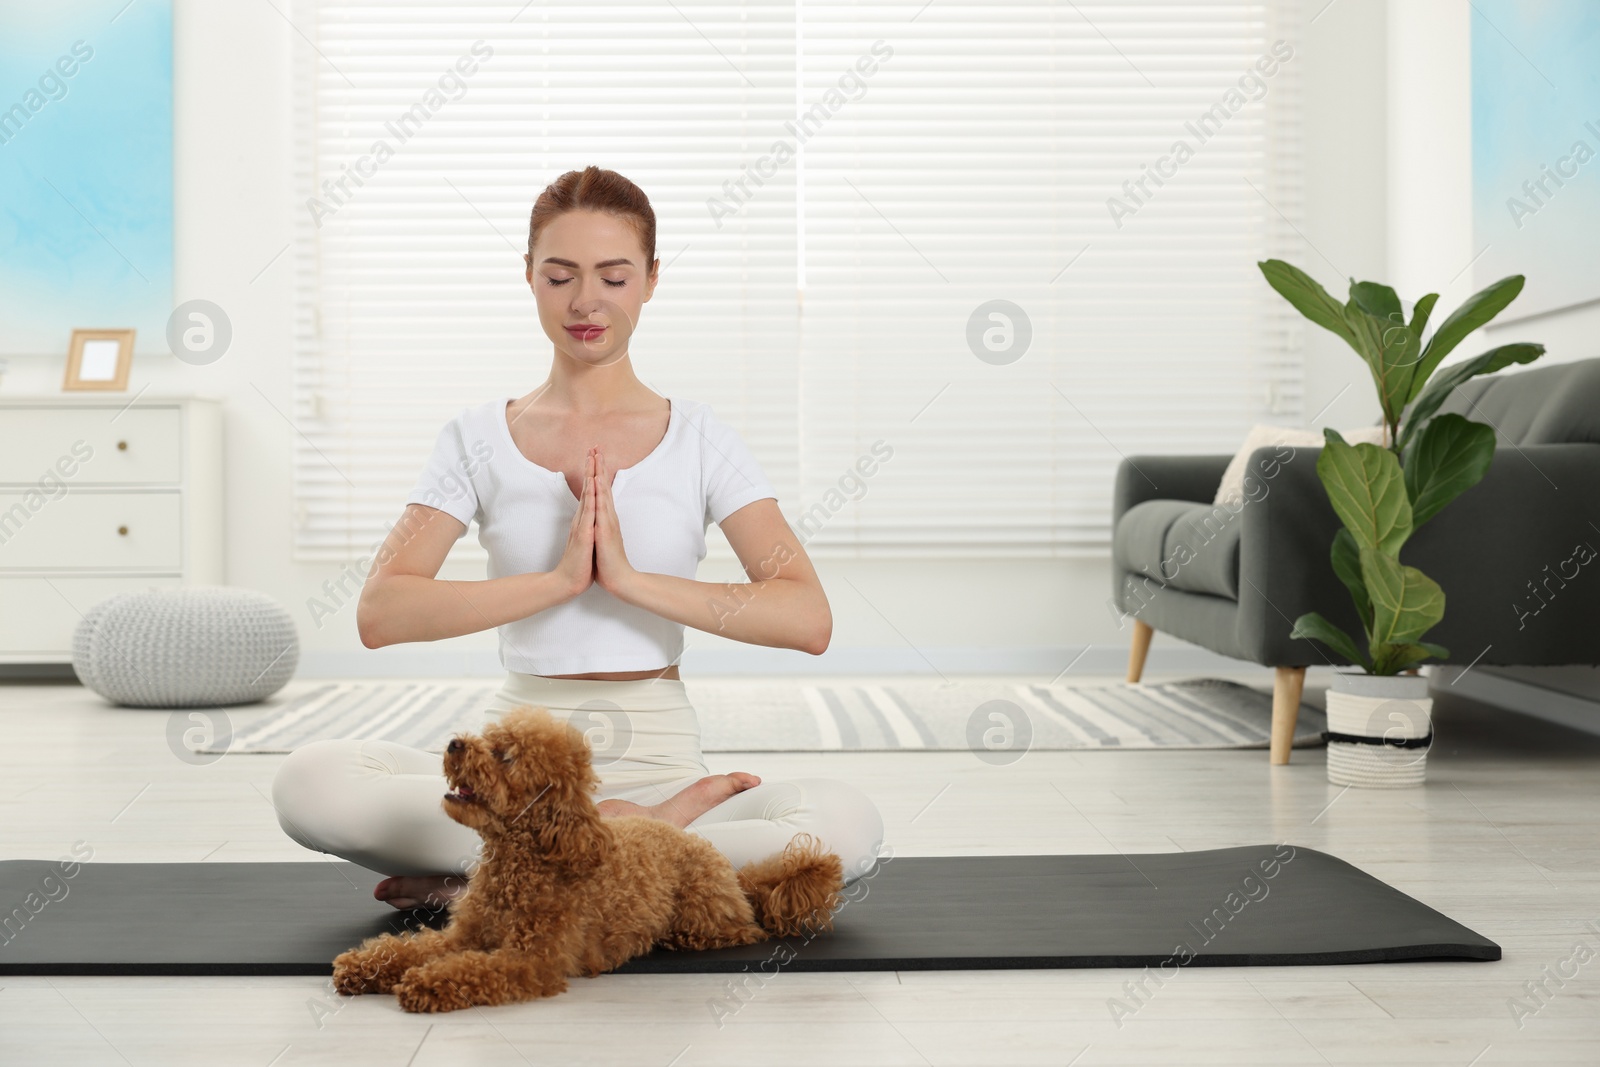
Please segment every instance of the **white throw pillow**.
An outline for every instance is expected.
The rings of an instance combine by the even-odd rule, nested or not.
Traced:
[[[1284,445],[1296,448],[1320,448],[1325,442],[1323,431],[1259,424],[1252,427],[1242,446],[1230,461],[1224,472],[1213,503],[1236,508],[1244,498],[1244,484],[1249,461],[1253,452],[1260,448]],[[1340,432],[1347,442],[1381,444],[1383,431],[1381,423]]]

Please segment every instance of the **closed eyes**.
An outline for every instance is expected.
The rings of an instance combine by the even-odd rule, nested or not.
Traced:
[[[571,277],[559,280],[546,277],[547,284],[552,287],[558,287],[572,281]],[[614,287],[621,287],[627,284],[626,280],[618,281],[614,281],[607,279],[602,279],[607,286]]]

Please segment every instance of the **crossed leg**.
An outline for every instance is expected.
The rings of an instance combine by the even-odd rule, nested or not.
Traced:
[[[640,815],[665,821],[680,827],[686,827],[697,818],[736,793],[760,784],[759,777],[743,772],[704,776],[655,804],[649,805],[614,798],[600,801],[596,806],[602,816]],[[462,877],[446,875],[423,875],[419,876],[392,876],[381,881],[374,889],[374,898],[386,901],[396,908],[406,909],[422,906],[435,909],[444,906],[464,890],[466,883]]]
[[[283,831],[306,847],[337,856],[392,876],[379,883],[374,895],[402,909],[422,905],[441,907],[462,890],[482,848],[477,833],[447,817],[440,805],[446,786],[441,755],[390,742],[342,739],[311,742],[287,756],[273,780],[272,797]],[[883,820],[870,799],[849,783],[826,779],[763,781],[751,774],[705,775],[703,765],[658,784],[602,791],[612,814],[628,810],[626,803],[650,809],[708,840],[737,867],[781,851],[798,832],[811,832],[842,858],[847,884],[873,868],[883,841]]]

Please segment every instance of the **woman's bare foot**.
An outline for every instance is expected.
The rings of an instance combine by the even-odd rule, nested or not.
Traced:
[[[655,805],[646,806],[627,801],[613,799],[600,802],[597,807],[602,816],[636,815],[659,819],[684,828],[707,811],[739,792],[761,783],[758,776],[743,771],[704,777],[671,797]]]
[[[375,899],[386,901],[396,908],[405,910],[421,906],[436,910],[445,906],[466,888],[467,880],[463,875],[443,875],[439,876],[394,876],[384,879],[375,887],[374,894]]]

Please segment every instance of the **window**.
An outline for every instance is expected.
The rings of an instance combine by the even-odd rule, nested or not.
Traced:
[[[1233,451],[1251,423],[1298,418],[1301,400],[1297,327],[1254,264],[1285,252],[1299,208],[1297,59],[1284,43],[1285,1],[1215,5],[1016,3],[603,3],[500,5],[306,3],[297,7],[298,271],[301,308],[295,364],[297,559],[346,559],[375,545],[394,521],[441,424],[463,406],[533,389],[552,358],[521,276],[531,201],[559,173],[593,163],[624,173],[653,198],[663,276],[631,346],[635,370],[656,392],[706,401],[749,442],[814,556],[1048,556],[1105,552],[1114,467],[1126,453]]]

